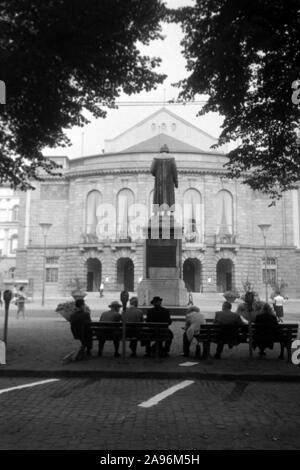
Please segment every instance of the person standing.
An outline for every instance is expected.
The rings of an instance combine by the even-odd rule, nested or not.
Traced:
[[[25,302],[27,298],[27,297],[24,292],[24,286],[21,286],[19,289],[18,293],[17,291],[16,301],[17,309],[16,318],[19,319],[19,316],[23,315],[23,319],[25,319]]]
[[[282,322],[282,319],[284,315],[283,305],[287,299],[285,298],[278,292],[276,296],[275,296],[273,300],[273,304],[276,316],[279,322]]]
[[[15,284],[12,290],[12,294],[13,296],[12,300],[15,301],[16,301],[18,290],[17,291],[17,287]]]
[[[123,314],[126,323],[130,322],[135,323],[143,322],[143,315],[142,311],[138,308],[138,299],[137,297],[133,297],[129,300],[130,305]],[[131,340],[129,346],[132,352],[131,355],[132,357],[136,357],[137,344],[137,340]]]
[[[102,282],[101,281],[99,289],[100,295],[100,297],[103,297],[104,289],[104,283]]]

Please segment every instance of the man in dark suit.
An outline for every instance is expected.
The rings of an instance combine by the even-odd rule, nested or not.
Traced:
[[[171,324],[172,322],[169,311],[165,308],[161,306],[163,299],[158,296],[155,296],[150,303],[154,306],[148,310],[146,322],[165,323]],[[165,356],[168,356],[173,338],[173,334],[171,330],[169,330],[170,335],[170,339],[165,341],[165,343],[163,346],[162,342],[158,345],[160,353]],[[152,349],[150,342],[146,341],[146,356],[151,356]]]
[[[221,358],[221,353],[223,352],[224,344],[229,344],[229,347],[239,343],[237,343],[238,325],[244,325],[245,323],[238,314],[231,312],[232,306],[230,302],[225,301],[222,306],[222,311],[216,312],[215,316],[214,323],[218,324],[223,325],[220,332],[220,336],[219,340],[217,344],[217,348],[215,356],[216,360]]]
[[[85,305],[84,299],[80,298],[75,301],[75,310],[70,317],[70,325],[72,334],[75,339],[79,339],[81,343],[81,353],[79,353],[78,358],[83,358],[85,351],[88,356],[91,356],[92,342],[92,338],[90,330],[87,326],[91,322],[90,309]]]

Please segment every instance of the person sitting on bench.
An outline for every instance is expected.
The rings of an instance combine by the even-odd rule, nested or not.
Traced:
[[[105,311],[102,313],[99,321],[102,322],[121,322],[122,318],[119,312],[122,305],[117,301],[112,301],[110,305],[109,306],[110,310]],[[120,341],[118,340],[113,340],[114,346],[114,354],[115,358],[120,356],[119,351],[119,345]],[[103,349],[105,342],[105,340],[101,339],[99,341],[99,345],[98,356],[102,356]]]
[[[193,339],[196,331],[200,331],[200,326],[206,323],[205,316],[201,313],[198,307],[193,305],[187,309],[186,316],[185,331],[183,335],[183,356],[189,357],[190,350],[190,346]],[[201,351],[199,351],[199,358],[201,354]]]
[[[154,306],[148,310],[146,322],[150,322],[167,323],[170,325],[172,322],[169,311],[165,308],[161,306],[163,299],[158,296],[154,296],[150,303]],[[146,351],[145,356],[150,357],[153,352],[155,347],[159,347],[159,354],[163,356],[168,356],[173,338],[173,334],[171,330],[169,330],[170,335],[170,339],[166,340],[164,346],[162,341],[159,345],[154,344],[152,347],[150,341],[145,341]]]
[[[127,308],[125,312],[123,310],[123,316],[126,323],[131,322],[136,323],[143,322],[143,315],[142,311],[138,308],[138,298],[134,296],[135,297],[131,297],[129,302],[131,306]],[[134,339],[132,341],[131,339],[129,346],[132,352],[131,355],[132,357],[136,357],[137,344],[138,340]]]
[[[91,356],[92,343],[92,339],[90,331],[87,326],[91,321],[90,311],[85,303],[84,299],[80,298],[75,301],[75,305],[76,309],[74,313],[70,317],[70,321],[71,331],[75,339],[79,339],[81,343],[81,347],[82,357],[86,351],[88,356]]]
[[[272,307],[267,303],[265,303],[262,309],[262,312],[256,316],[255,322],[256,328],[254,337],[253,342],[253,349],[259,348],[259,356],[266,356],[265,350],[266,348],[273,349],[274,343],[278,339],[279,333],[278,320],[272,310]],[[284,359],[284,347],[281,342],[281,348],[280,355],[278,359]]]
[[[217,345],[216,353],[214,357],[216,359],[220,359],[223,351],[224,345],[227,344],[231,347],[237,344],[238,326],[245,324],[240,315],[231,311],[232,306],[230,302],[225,301],[222,306],[222,311],[216,312],[215,316],[214,323],[222,325],[223,327],[220,332],[220,336]]]

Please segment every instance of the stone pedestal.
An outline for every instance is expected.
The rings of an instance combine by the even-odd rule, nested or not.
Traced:
[[[184,283],[182,279],[167,279],[143,279],[139,285],[137,290],[139,301],[139,305],[143,306],[145,305],[150,306],[151,299],[155,296],[160,296],[163,300],[163,306],[167,307],[170,306],[187,306],[187,291]]]
[[[139,305],[143,306],[145,305],[150,306],[150,302],[154,296],[160,296],[163,300],[163,306],[187,306],[188,294],[182,279],[181,252],[182,240],[180,236],[182,229],[176,225],[172,216],[165,216],[159,218],[155,217],[151,218],[147,230],[147,236],[144,247],[144,278],[140,283],[137,290],[139,301]]]

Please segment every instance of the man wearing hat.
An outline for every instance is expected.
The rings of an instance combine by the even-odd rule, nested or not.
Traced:
[[[172,322],[169,311],[165,308],[161,306],[163,299],[158,296],[154,296],[150,303],[154,306],[148,310],[146,322],[167,323],[170,325]],[[159,349],[162,355],[167,356],[169,355],[170,348],[173,338],[173,334],[171,330],[169,330],[170,334],[170,339],[165,341],[164,348],[162,342],[159,346]],[[151,346],[150,342],[147,342],[146,347],[146,356],[151,356]]]
[[[138,299],[136,296],[132,296],[134,297],[131,297],[129,303],[130,303],[130,307],[125,310],[126,311],[123,310],[122,314],[126,323],[129,322],[137,323],[142,322],[144,321],[143,316],[143,312],[139,309],[138,308]],[[137,340],[133,339],[132,341],[131,339],[129,346],[132,352],[131,356],[136,357],[137,344]]]
[[[119,322],[123,319],[122,318],[119,312],[122,305],[117,301],[112,301],[109,306],[110,310],[105,311],[101,314],[99,322]],[[115,358],[120,356],[119,351],[119,340],[113,340],[114,346],[114,350],[115,350],[114,354]],[[99,345],[98,356],[102,356],[103,349],[105,342],[106,341],[101,339],[100,341],[99,339]]]

